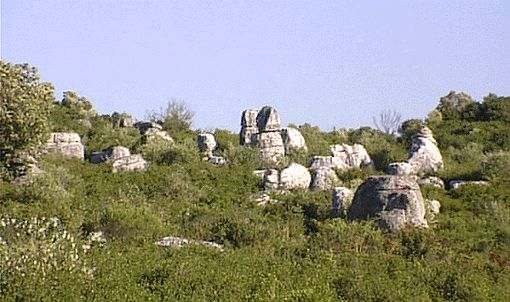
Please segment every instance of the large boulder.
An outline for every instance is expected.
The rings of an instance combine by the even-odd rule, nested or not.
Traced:
[[[301,133],[300,133],[298,129],[290,127],[281,130],[281,134],[283,139],[283,141],[285,148],[285,152],[288,154],[294,151],[301,150],[307,151],[307,148],[305,140]]]
[[[317,170],[323,168],[336,169],[340,170],[344,170],[348,169],[348,167],[342,159],[338,157],[330,156],[313,156],[313,157],[310,164],[310,170]]]
[[[115,174],[115,172],[134,171],[143,171],[147,169],[148,165],[148,163],[144,160],[142,156],[138,154],[134,154],[136,155],[132,155],[125,157],[123,157],[113,161],[112,164],[112,170]]]
[[[84,153],[85,149],[81,141],[80,135],[76,133],[60,132],[51,133],[51,135],[47,142],[47,150],[51,152],[56,152],[64,155],[69,157],[73,157],[81,159],[84,159]]]
[[[90,159],[92,163],[100,163],[108,161],[113,161],[121,158],[130,156],[131,154],[129,149],[125,147],[121,146],[117,146],[106,149],[100,152],[93,152]]]
[[[144,143],[155,143],[164,142],[173,143],[174,141],[172,137],[166,131],[156,128],[150,128],[145,131],[143,135],[143,139]]]
[[[217,146],[217,143],[213,134],[209,133],[200,133],[197,138],[197,143],[199,151],[203,154],[208,157],[212,157],[213,153]]]
[[[464,92],[460,92],[458,93],[454,91],[450,91],[448,95],[445,96],[440,98],[440,102],[439,107],[442,108],[448,108],[456,111],[460,113],[461,112],[465,110],[468,105],[475,102],[472,97],[468,94]]]
[[[268,106],[264,106],[258,113],[256,118],[257,126],[259,132],[276,131],[280,131],[281,127],[281,120],[279,115],[277,111],[274,107]]]
[[[266,169],[263,175],[263,184],[264,188],[266,191],[270,191],[279,189],[280,181],[280,173],[278,170],[274,169]]]
[[[417,180],[417,183],[421,186],[429,186],[437,188],[444,189],[445,187],[444,181],[441,178],[433,176],[429,176],[431,177],[422,178]]]
[[[406,162],[397,162],[393,163],[390,163],[387,168],[387,173],[391,175],[412,175],[413,173],[413,169],[412,165]]]
[[[334,188],[340,181],[336,173],[333,169],[329,168],[325,167],[327,168],[320,168],[316,170],[315,170],[311,186],[312,189],[319,190],[328,190]]]
[[[345,215],[351,204],[354,194],[352,190],[346,187],[335,187],[332,191],[332,217],[338,217],[341,215]]]
[[[309,188],[311,180],[311,175],[307,168],[299,164],[295,163],[291,163],[288,167],[282,170],[280,174],[280,187],[285,190],[298,189],[305,189]]]
[[[257,116],[259,111],[255,109],[249,109],[244,111],[243,111],[241,119],[240,143],[242,145],[251,145],[254,140],[254,136],[258,133],[257,122]]]
[[[345,165],[348,169],[352,169],[364,167],[372,165],[372,160],[363,145],[358,144],[354,144],[353,146],[346,144],[338,144],[330,147],[330,150],[333,156],[340,159]]]
[[[437,173],[441,169],[443,168],[443,158],[437,146],[437,143],[433,137],[432,132],[428,127],[423,127],[413,138],[408,162],[413,168],[413,173],[420,175]]]
[[[285,156],[285,150],[282,138],[280,132],[263,132],[256,135],[256,145],[260,150],[261,158],[265,161],[269,163],[275,163],[279,162],[281,158]]]
[[[357,189],[351,206],[348,212],[348,218],[351,220],[357,220],[371,218],[378,218],[379,225],[392,231],[398,230],[407,226],[418,227],[426,227],[428,226],[425,216],[426,211],[424,201],[419,186],[413,177],[405,176],[383,175],[385,176],[372,176],[366,179],[364,183]]]
[[[466,185],[483,186],[488,186],[489,184],[489,182],[485,181],[475,181],[457,180],[450,180],[448,184],[451,189],[457,189],[461,187]]]

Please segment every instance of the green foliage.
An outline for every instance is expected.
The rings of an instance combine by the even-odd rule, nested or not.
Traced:
[[[194,112],[190,110],[185,102],[174,99],[172,99],[164,110],[160,108],[160,112],[154,111],[148,113],[148,119],[155,122],[159,121],[162,122],[163,129],[167,131],[172,135],[179,132],[189,130],[192,125],[194,116]]]
[[[48,119],[51,105],[54,99],[52,84],[40,82],[40,77],[36,68],[27,64],[15,65],[0,60],[0,175],[4,178],[14,177],[24,173],[26,164],[30,163],[30,157],[36,155],[39,148],[49,138]]]

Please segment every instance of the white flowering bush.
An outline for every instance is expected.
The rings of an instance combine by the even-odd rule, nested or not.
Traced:
[[[67,231],[61,221],[57,217],[47,218],[34,218],[27,220],[21,220],[4,216],[0,221],[0,280],[4,283],[0,285],[0,294],[14,291],[19,287],[25,287],[29,282],[32,286],[45,283],[62,277],[67,278],[77,278],[81,280],[89,280],[93,278],[94,268],[88,263],[86,255],[93,246],[102,246],[105,241],[101,232],[91,233],[86,239],[82,239]]]

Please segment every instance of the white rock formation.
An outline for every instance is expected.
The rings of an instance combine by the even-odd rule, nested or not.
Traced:
[[[438,188],[444,189],[445,186],[443,181],[441,178],[433,176],[429,176],[431,177],[421,178],[423,179],[418,179],[417,182],[420,186],[430,186]]]
[[[281,130],[281,134],[282,136],[286,154],[290,154],[294,151],[302,150],[307,152],[307,148],[305,140],[301,133],[300,133],[298,129],[290,127]]]
[[[353,196],[354,196],[354,192],[348,188],[344,187],[335,187],[332,191],[332,217],[338,217],[342,214],[346,214],[352,202]]]
[[[443,168],[443,161],[442,156],[437,146],[437,143],[433,137],[431,130],[427,127],[423,127],[417,135],[413,139],[410,151],[410,157],[407,162],[413,167],[413,172],[419,175],[436,173]]]
[[[264,188],[266,191],[270,191],[279,189],[280,183],[280,173],[278,170],[274,169],[267,169],[264,174],[263,177],[263,184]]]
[[[79,134],[75,133],[60,132],[51,133],[51,135],[47,142],[47,150],[51,152],[57,152],[69,157],[73,157],[81,159],[84,159],[84,153],[85,149],[81,141]]]
[[[413,173],[413,168],[410,163],[404,162],[396,162],[394,163],[390,163],[388,166],[387,170],[388,174],[393,175],[412,175]]]
[[[485,181],[474,181],[456,180],[452,180],[448,182],[449,186],[449,187],[453,189],[457,189],[465,185],[488,186],[486,185],[489,185],[489,182]]]
[[[341,144],[337,145],[334,145],[330,147],[331,152],[334,158],[338,158],[343,162],[348,169],[352,169],[359,168],[372,165],[372,161],[369,155],[364,146],[358,144],[354,144],[353,146],[346,144]]]
[[[131,154],[129,149],[125,147],[121,146],[115,146],[99,152],[93,152],[90,159],[92,163],[100,163],[108,161],[112,161],[125,157],[130,156]]]
[[[340,181],[336,173],[333,169],[325,167],[315,170],[312,181],[311,188],[315,190],[328,190],[333,188],[338,185]]]
[[[223,245],[218,244],[210,241],[205,241],[195,240],[179,237],[172,236],[168,236],[163,238],[159,241],[155,243],[156,245],[164,247],[174,247],[179,248],[183,247],[187,245],[197,245],[195,244],[216,248],[221,251],[223,251]]]
[[[138,154],[134,154],[136,155],[132,155],[115,160],[112,163],[112,170],[115,174],[115,172],[134,171],[143,171],[147,169],[148,165],[148,163],[144,160],[142,156]]]
[[[310,164],[310,170],[316,170],[322,168],[326,168],[342,170],[346,170],[349,168],[348,167],[341,158],[337,157],[329,156],[313,156],[313,157]]]
[[[311,175],[307,168],[303,166],[296,163],[291,163],[288,167],[282,170],[280,174],[280,187],[285,190],[298,189],[305,189],[309,188],[311,180]]]
[[[240,143],[242,145],[251,145],[254,140],[254,135],[258,133],[257,120],[258,110],[254,109],[250,109],[243,111],[241,120]]]
[[[208,157],[208,158],[213,156],[213,152],[217,147],[217,143],[215,138],[213,134],[209,133],[200,133],[197,138],[197,145],[199,150],[204,156]]]

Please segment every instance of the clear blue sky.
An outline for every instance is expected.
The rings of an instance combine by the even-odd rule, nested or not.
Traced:
[[[38,67],[44,79],[55,84],[58,99],[64,90],[74,90],[91,99],[100,112],[126,111],[142,118],[147,110],[160,108],[171,98],[184,99],[196,113],[195,127],[239,129],[240,114],[243,109],[268,104],[276,105],[285,123],[312,123],[325,129],[371,125],[371,117],[386,109],[399,110],[405,118],[424,117],[449,90],[465,91],[478,99],[490,92],[510,96],[510,1],[289,1],[147,1],[111,0],[51,1],[1,0],[1,57],[13,63],[28,62]]]

